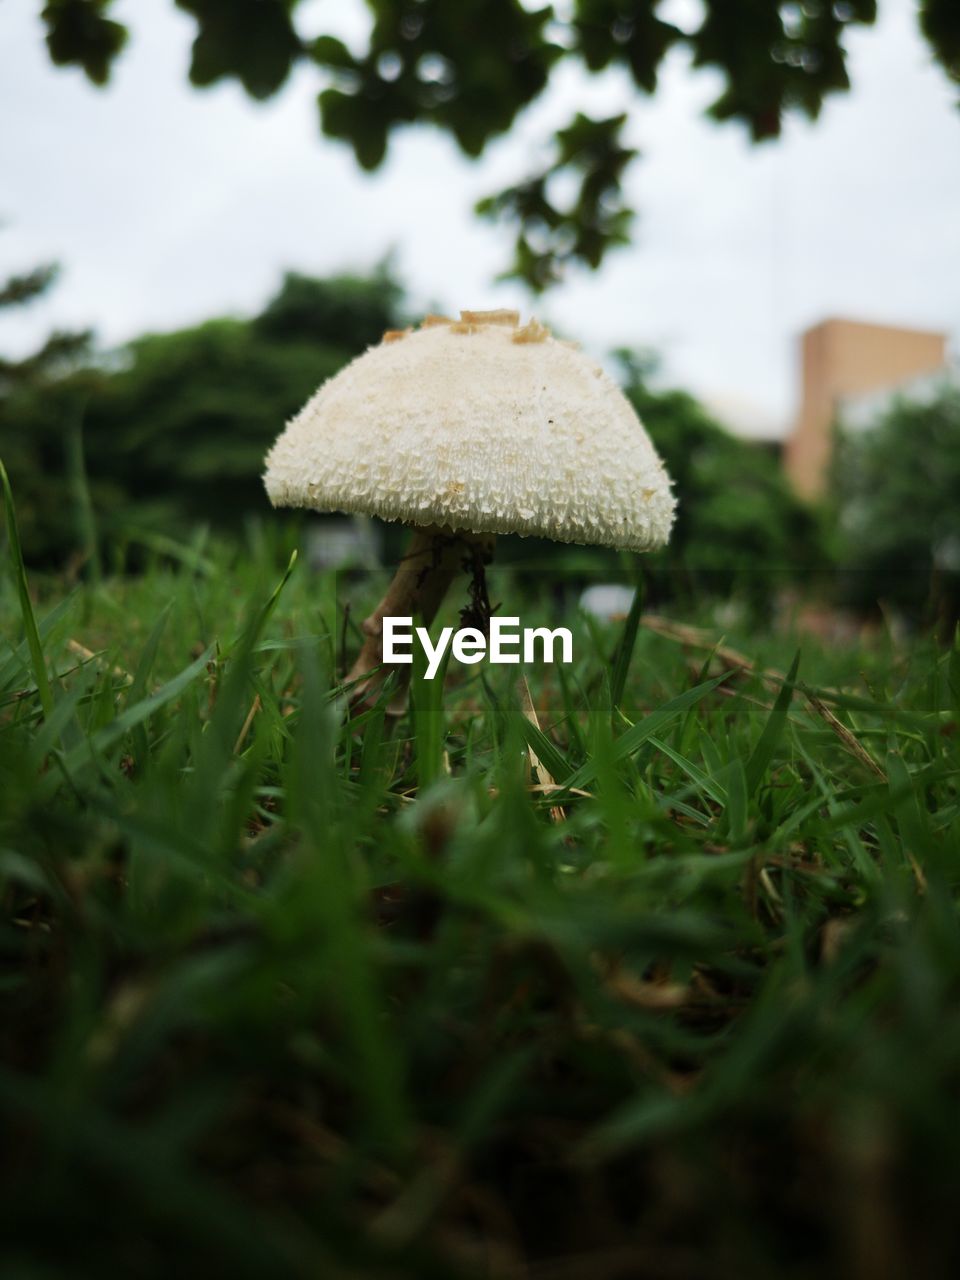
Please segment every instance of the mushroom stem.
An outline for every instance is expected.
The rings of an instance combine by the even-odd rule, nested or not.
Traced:
[[[375,609],[360,625],[365,641],[347,677],[347,683],[357,682],[351,693],[352,702],[369,701],[393,669],[398,672],[400,683],[387,708],[388,715],[401,715],[405,709],[411,669],[409,664],[386,664],[383,660],[383,617],[420,617],[423,626],[429,627],[436,615],[450,584],[461,570],[488,562],[492,555],[494,536],[430,527],[414,529],[410,544],[384,596]]]

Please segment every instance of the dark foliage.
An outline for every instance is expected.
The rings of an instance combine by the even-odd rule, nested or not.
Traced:
[[[320,383],[400,321],[400,288],[384,269],[368,277],[343,276],[319,281],[291,273],[261,314],[251,320],[215,319],[189,329],[139,338],[108,360],[53,375],[51,350],[64,340],[52,338],[42,362],[35,358],[35,376],[18,378],[0,398],[0,451],[17,486],[25,547],[31,561],[58,562],[77,547],[77,504],[86,488],[103,537],[121,545],[128,535],[147,528],[173,533],[198,523],[236,529],[250,515],[269,511],[260,478],[264,453],[283,422],[299,408]],[[82,429],[85,475],[77,475],[76,433]]]
[[[54,264],[46,264],[23,274],[10,277],[0,286],[0,308],[22,305],[43,295],[55,282],[59,268]]]
[[[611,245],[628,243],[633,214],[623,200],[621,176],[636,152],[621,145],[620,134],[627,120],[625,115],[595,121],[579,112],[570,126],[556,133],[554,161],[537,175],[478,202],[475,211],[492,219],[506,218],[518,224],[514,263],[503,275],[521,279],[538,292],[561,279],[567,265],[579,260],[597,268]],[[577,196],[564,208],[558,206],[550,184],[563,173],[575,177]]]
[[[624,67],[639,93],[653,94],[664,58],[673,48],[687,51],[695,67],[711,67],[722,76],[723,90],[708,110],[716,121],[738,120],[756,141],[778,137],[785,114],[795,110],[815,119],[828,95],[849,88],[844,41],[848,28],[875,21],[877,0],[810,0],[802,5],[781,0],[705,0],[700,24],[686,31],[658,17],[657,0],[576,0],[562,17],[549,3],[535,10],[517,0],[367,0],[373,18],[365,45],[357,51],[329,34],[307,39],[295,24],[300,0],[174,0],[198,22],[189,77],[199,87],[234,77],[258,100],[278,92],[298,62],[312,63],[321,73],[320,114],[323,132],[348,144],[363,168],[374,169],[382,162],[395,129],[428,122],[452,135],[462,152],[476,157],[543,93],[557,65],[576,60],[594,74],[611,67]],[[509,272],[539,291],[554,282],[568,263],[597,266],[609,248],[624,243],[631,216],[619,193],[623,170],[635,152],[619,143],[622,119],[593,121],[580,115],[555,135],[556,161],[482,202],[484,212],[506,218],[516,227],[516,249]],[[126,29],[108,17],[112,0],[50,0],[43,9],[53,61],[81,66],[92,81],[102,85],[125,41]],[[960,9],[955,0],[921,0],[920,25],[936,57],[953,79],[960,79]],[[561,169],[576,176],[579,191],[564,204],[552,180]]]
[[[677,519],[669,547],[651,560],[652,567],[666,568],[693,584],[725,592],[736,586],[756,603],[769,602],[778,585],[807,578],[811,569],[826,565],[818,515],[791,493],[778,458],[763,446],[739,440],[716,423],[695,399],[683,391],[652,389],[648,383],[649,364],[632,353],[620,352],[626,379],[625,389],[665,461],[679,499]]]
[[[113,61],[126,44],[128,34],[126,28],[106,15],[113,0],[47,0],[42,9],[42,18],[47,28],[46,39],[51,59],[57,65],[79,65],[94,84],[101,86],[107,83]]]
[[[837,557],[844,572],[840,579],[847,601],[864,609],[890,604],[916,619],[933,610],[948,635],[960,611],[960,388],[946,384],[936,397],[922,402],[896,401],[869,430],[839,430],[832,474],[832,489],[837,515]]]
[[[45,401],[46,396],[56,397],[59,383],[91,357],[92,333],[56,331],[36,351],[18,359],[0,358],[0,455],[8,468],[20,481],[21,501],[27,516],[27,527],[35,534],[33,548],[42,552],[50,545],[62,549],[72,544],[75,526],[70,507],[69,485],[63,477],[66,443],[75,427],[75,415],[57,399],[51,401],[48,412],[59,414],[60,448],[52,451],[47,431],[34,432],[28,419],[21,416],[22,408]],[[0,308],[22,307],[44,296],[54,284],[60,271],[56,264],[46,264],[9,278],[0,285]]]
[[[198,524],[236,531],[249,516],[269,514],[261,479],[263,457],[282,423],[296,412],[320,383],[391,328],[403,324],[403,291],[385,267],[370,277],[342,276],[322,281],[288,273],[279,291],[253,319],[220,318],[177,332],[140,337],[109,358],[79,368],[69,340],[55,336],[0,397],[0,448],[17,488],[26,554],[35,563],[61,563],[94,537],[79,535],[82,510],[94,513],[101,547],[108,543],[122,560],[128,542],[150,532],[179,536]],[[643,358],[621,352],[626,390],[666,461],[681,500],[675,533],[669,551],[648,560],[671,592],[686,584],[698,590],[727,592],[738,586],[759,600],[770,599],[771,574],[796,578],[818,559],[819,544],[814,516],[790,494],[775,456],[729,435],[687,393],[651,390]],[[582,550],[545,542],[505,539],[506,557],[574,570],[579,563],[616,570],[619,556],[593,548],[585,560]],[[387,527],[386,544],[390,553],[401,554],[402,529]],[[67,348],[57,364],[50,352],[63,342]]]

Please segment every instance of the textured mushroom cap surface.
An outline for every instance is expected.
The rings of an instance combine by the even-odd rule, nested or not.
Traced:
[[[514,533],[645,551],[662,546],[669,538],[675,505],[666,471],[628,400],[600,366],[567,343],[553,339],[535,322],[522,328],[507,323],[435,323],[411,333],[391,334],[325,382],[280,436],[266,458],[265,486],[273,505],[359,513],[417,525],[436,525],[482,533]]]

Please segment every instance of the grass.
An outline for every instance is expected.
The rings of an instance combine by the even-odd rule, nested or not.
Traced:
[[[409,714],[394,724],[379,705],[351,719],[338,692],[336,584],[254,541],[247,548],[152,556],[139,578],[64,591],[56,580],[32,583],[38,623],[18,567],[0,590],[0,1234],[4,1277],[197,1275],[412,1278],[855,1277],[956,1274],[960,1259],[955,1209],[960,1180],[960,932],[955,904],[960,871],[960,653],[886,639],[830,652],[780,633],[724,637],[713,624],[644,614],[604,627],[569,610],[575,665],[528,672],[539,725],[522,713],[510,669],[449,666],[446,682],[416,687]],[[530,626],[548,616],[531,585],[503,578],[496,587]]]

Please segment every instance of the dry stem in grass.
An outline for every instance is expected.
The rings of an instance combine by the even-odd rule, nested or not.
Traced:
[[[786,678],[784,673],[774,668],[762,668],[738,651],[722,645],[717,645],[706,630],[653,615],[646,615],[641,619],[644,626],[668,639],[703,650],[712,650],[719,659],[741,674],[754,675],[772,685],[781,685]],[[820,716],[836,735],[844,748],[872,773],[884,782],[888,783],[887,774],[855,736],[812,691],[801,685],[799,690],[813,711]]]

